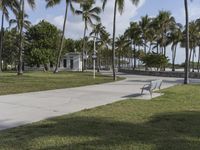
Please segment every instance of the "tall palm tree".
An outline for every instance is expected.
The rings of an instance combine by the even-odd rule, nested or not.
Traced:
[[[84,54],[88,55],[87,54],[85,47],[86,49],[86,33],[88,29],[88,25],[94,26],[93,20],[98,21],[96,22],[100,22],[101,19],[100,19],[99,15],[101,11],[101,8],[99,7],[93,7],[93,2],[87,2],[80,5],[81,10],[77,10],[74,12],[78,15],[81,15],[82,17],[83,22],[84,20],[84,33],[83,38],[84,42],[83,42],[82,59],[83,61],[82,66],[82,70],[83,72],[86,68],[86,65],[84,61]]]
[[[58,72],[58,68],[60,63],[60,60],[63,49],[65,34],[66,29],[66,25],[68,14],[69,8],[74,14],[74,10],[75,11],[73,6],[73,2],[77,2],[75,3],[81,2],[81,0],[65,0],[65,5],[66,3],[65,10],[65,14],[64,18],[63,27],[61,38],[59,49],[59,50],[58,54],[55,68],[54,73],[57,73]],[[53,7],[56,5],[60,4],[63,1],[61,0],[45,0],[47,4],[46,7],[46,8]]]
[[[109,68],[109,63],[110,65],[109,61],[111,60],[110,50],[109,46],[110,48],[111,41],[110,36],[110,32],[109,34],[106,30],[105,33],[101,35],[100,36],[101,41],[100,42],[99,49],[101,50],[101,54],[103,58],[104,56],[104,63],[106,68]]]
[[[197,19],[196,21],[198,33],[197,31],[197,42],[198,40],[197,45],[199,49],[199,51],[198,54],[199,52],[198,57],[197,69],[199,73],[200,71],[200,19]]]
[[[185,71],[184,84],[189,84],[189,17],[188,4],[188,0],[184,0],[185,12],[186,27],[186,46],[185,50],[186,52],[185,67]]]
[[[148,34],[152,33],[150,31],[151,20],[153,20],[147,16],[149,15],[147,15],[143,17],[142,17],[140,22],[139,20],[139,25],[141,29],[142,35],[142,37],[144,41],[144,52],[147,53],[147,46],[148,38],[150,35]]]
[[[115,42],[118,58],[118,69],[121,69],[121,57],[125,49],[126,47],[127,49],[127,45],[128,47],[130,43],[129,39],[128,41],[125,35],[122,35],[116,38],[116,42]]]
[[[99,24],[94,25],[92,30],[90,34],[91,35],[93,35],[99,38],[99,36],[104,35],[102,34],[106,34],[105,26],[102,25],[102,23],[97,23]]]
[[[172,49],[172,71],[175,71],[175,65],[176,53],[178,44],[182,41],[183,37],[183,32],[182,34],[183,26],[181,24],[177,23],[176,26],[173,27],[169,37],[171,42],[172,42],[171,51]]]
[[[92,30],[90,34],[90,36],[94,35],[96,38],[101,39],[102,36],[107,34],[106,29],[105,31],[105,26],[102,25],[102,23],[97,23],[99,24],[94,25]],[[98,51],[98,46],[96,48],[97,53],[97,57],[98,69],[98,73],[100,71],[101,65],[100,66],[101,60],[100,55],[100,51]],[[97,44],[98,45],[100,46],[104,45],[104,41],[98,41]]]
[[[131,21],[130,26],[125,32],[125,34],[130,40],[131,38],[131,44],[133,51],[133,57],[134,61],[133,68],[135,71],[136,67],[136,47],[140,42],[141,44],[142,36],[142,32],[140,27],[138,23],[136,22],[132,22]]]
[[[113,25],[113,35],[112,40],[113,38],[112,45],[112,54],[113,52],[112,58],[112,62],[113,76],[113,80],[116,80],[116,76],[115,65],[115,44],[116,28],[116,19],[117,9],[118,7],[118,11],[119,11],[121,15],[123,12],[125,4],[125,0],[115,0],[114,5],[114,10]],[[139,0],[132,0],[130,1],[134,4],[132,5],[137,5],[139,2]],[[107,2],[107,0],[102,0],[103,4],[103,9],[104,9]]]
[[[20,22],[21,14],[18,12],[15,17],[17,18],[13,19],[10,19],[9,22],[9,28],[11,28],[11,26],[14,26],[14,29],[17,31],[19,31],[20,27]],[[26,18],[28,18],[28,15],[26,14],[24,14],[24,23],[24,28],[27,29],[31,26],[31,22],[29,20],[25,19]]]
[[[199,34],[198,31],[199,33],[198,28],[198,24],[194,21],[193,21],[189,23],[189,30],[190,28],[189,33],[190,37],[189,38],[189,46],[190,50],[189,55],[189,62],[192,62],[192,71],[194,72],[194,61],[196,50],[196,48],[198,44],[198,38]],[[191,63],[189,63],[189,71],[191,67]],[[191,60],[192,58],[192,61]]]
[[[14,12],[16,12],[19,7],[19,4],[17,0],[1,0],[0,3],[0,9],[2,12],[1,28],[0,43],[0,73],[2,70],[2,59],[3,43],[4,27],[4,20],[5,18],[8,22],[9,18],[9,10],[7,9],[11,9]]]
[[[157,17],[156,17],[158,25],[158,29],[160,33],[160,40],[159,38],[160,42],[161,51],[166,57],[166,48],[168,44],[168,36],[167,36],[170,29],[172,27],[176,24],[175,19],[176,18],[172,17],[170,12],[168,11],[160,11]]]
[[[19,32],[19,38],[20,42],[19,49],[19,60],[18,71],[18,75],[22,75],[23,73],[23,34],[24,24],[25,8],[25,0],[20,0],[20,5],[19,14],[22,14],[20,15]],[[32,9],[35,8],[35,0],[26,0],[26,1]]]

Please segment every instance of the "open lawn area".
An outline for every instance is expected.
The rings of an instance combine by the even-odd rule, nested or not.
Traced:
[[[92,73],[71,72],[60,72],[56,74],[54,74],[51,72],[29,72],[27,73],[26,73],[22,76],[17,76],[16,73],[1,73],[0,76],[0,95],[12,94],[29,92],[40,91],[56,89],[68,88],[89,85],[104,83],[112,81],[112,77],[108,76],[104,76],[99,74],[97,75],[95,81],[93,78]]]
[[[166,94],[161,97],[149,101],[145,100],[133,100],[131,99],[88,110],[86,110],[72,114],[59,117],[12,129],[5,130],[0,132],[0,149],[6,150],[15,149],[20,150],[27,149],[58,150],[68,149],[80,150],[86,149],[127,150],[135,150],[139,149],[146,150],[154,149],[159,150],[171,149],[188,150],[200,150],[200,85],[193,85],[183,86],[181,85],[162,91]]]

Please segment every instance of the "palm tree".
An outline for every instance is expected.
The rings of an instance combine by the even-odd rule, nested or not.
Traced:
[[[101,19],[100,18],[98,15],[100,14],[101,10],[101,8],[97,7],[93,7],[93,2],[87,2],[80,5],[81,10],[77,10],[74,12],[78,15],[81,15],[82,17],[83,22],[84,20],[84,33],[83,38],[84,42],[83,42],[82,59],[83,60],[82,67],[83,68],[82,71],[84,71],[86,66],[86,65],[84,61],[84,54],[88,55],[87,54],[85,47],[86,49],[86,33],[88,29],[88,25],[94,26],[93,20],[98,21],[96,22],[100,22]]]
[[[109,49],[111,42],[110,35],[106,30],[105,33],[100,35],[100,39],[101,39],[99,47],[100,51],[101,49],[101,54],[103,58],[104,56],[104,60],[105,68],[109,68],[109,63],[110,65],[109,61],[111,60],[110,49],[110,47]]]
[[[14,12],[16,12],[19,7],[19,4],[17,0],[1,0],[0,3],[0,10],[2,11],[2,15],[1,28],[0,43],[0,73],[2,70],[2,59],[3,43],[4,27],[4,17],[8,22],[9,18],[9,10],[7,9],[11,9]]]
[[[65,8],[65,15],[64,19],[63,28],[62,32],[60,45],[59,48],[59,52],[58,54],[55,68],[54,73],[57,73],[58,72],[58,68],[60,63],[60,60],[63,49],[65,34],[66,28],[66,24],[68,15],[69,7],[74,14],[74,10],[75,11],[73,6],[73,2],[81,2],[81,0],[65,0],[66,5]],[[47,4],[46,6],[47,8],[51,7],[55,7],[54,6],[59,4],[63,1],[61,0],[46,0]]]
[[[107,34],[106,29],[105,31],[105,26],[102,25],[102,23],[97,23],[99,24],[94,25],[91,34],[90,32],[90,36],[94,35],[96,38],[101,39],[102,36]],[[100,53],[98,50],[99,49],[96,49],[97,51],[97,56],[98,68],[98,72],[99,72],[101,67],[100,62],[101,62]],[[101,40],[96,43],[101,45],[100,46],[104,45],[104,41],[101,41]],[[96,47],[98,48],[98,46]]]
[[[90,36],[93,35],[95,35],[93,36],[100,38],[98,37],[104,34],[106,34],[105,26],[102,25],[102,23],[97,23],[99,24],[94,25],[92,30],[90,34]]]
[[[183,37],[183,33],[182,32],[183,26],[181,24],[177,23],[172,29],[172,30],[169,37],[171,42],[172,42],[171,51],[172,49],[172,71],[175,71],[175,65],[176,53],[178,44],[182,41]]]
[[[123,55],[125,48],[126,50],[129,45],[130,45],[130,41],[128,40],[127,39],[125,35],[122,35],[116,38],[116,42],[115,42],[118,58],[118,68],[120,71],[121,67],[121,56]]]
[[[23,66],[23,34],[24,24],[25,8],[25,0],[20,0],[20,7],[19,12],[20,16],[19,27],[19,38],[20,42],[19,49],[19,60],[18,71],[18,75],[22,75],[23,73],[23,68],[22,70]],[[26,1],[32,9],[35,7],[35,0],[28,0]]]
[[[114,11],[113,26],[113,35],[112,40],[113,38],[112,45],[112,54],[113,52],[112,57],[112,62],[113,76],[113,80],[116,80],[116,76],[115,65],[115,43],[116,27],[116,20],[117,8],[118,6],[118,12],[119,10],[120,14],[122,14],[124,9],[125,0],[115,0],[114,7]],[[134,4],[132,5],[137,5],[139,2],[139,0],[132,0],[130,1]],[[107,2],[107,0],[102,0],[103,2],[103,9],[104,9]]]
[[[197,69],[199,73],[200,71],[200,19],[197,19],[196,21],[198,33],[197,31],[197,43],[199,50],[198,58]]]
[[[192,68],[192,72],[194,72],[194,61],[196,50],[196,48],[198,44],[198,41],[199,37],[198,39],[199,34],[198,29],[198,24],[194,21],[193,21],[189,23],[189,30],[190,28],[189,33],[190,37],[189,38],[189,43],[190,41],[189,46],[190,50],[189,55],[189,62],[192,62]],[[191,68],[191,63],[189,63],[189,68]],[[192,61],[191,60],[192,58]]]
[[[161,52],[162,53],[166,56],[166,48],[169,43],[168,42],[168,36],[167,36],[170,29],[172,27],[176,24],[175,19],[176,18],[172,17],[170,12],[168,11],[160,11],[157,17],[156,18],[158,24],[158,28],[160,36],[160,40],[159,38],[160,42]]]
[[[130,40],[131,38],[131,44],[133,51],[133,57],[134,61],[133,68],[135,71],[136,67],[136,46],[140,45],[142,43],[140,42],[144,43],[141,41],[142,39],[142,32],[140,27],[138,23],[136,22],[132,22],[131,21],[130,26],[125,32],[125,34]]]
[[[21,15],[18,11],[18,14],[16,14],[16,18],[14,19],[10,19],[9,22],[9,28],[12,28],[10,27],[14,25],[14,29],[17,31],[19,31],[20,27],[20,21]],[[28,18],[28,15],[26,14],[24,14],[24,24],[24,28],[27,29],[31,26],[31,22],[28,20],[26,19],[25,21],[25,18]]]
[[[188,0],[184,0],[185,12],[186,27],[186,46],[185,50],[186,52],[185,67],[185,71],[184,84],[189,84],[189,61],[188,63],[189,59],[189,17],[188,4]]]
[[[148,17],[148,15],[147,15],[143,17],[142,17],[140,22],[139,23],[140,29],[141,27],[142,37],[144,41],[144,52],[147,53],[147,49],[146,51],[147,46],[148,38],[150,35],[149,34],[151,33],[150,30],[151,21],[152,19]]]

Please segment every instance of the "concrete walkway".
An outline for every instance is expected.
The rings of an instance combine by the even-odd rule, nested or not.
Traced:
[[[88,86],[75,88],[56,90],[47,91],[41,92],[34,92],[30,93],[0,96],[0,130],[14,127],[34,122],[48,118],[65,114],[76,112],[85,109],[92,108],[98,106],[103,105],[132,97],[140,98],[139,93],[141,92],[140,88],[151,80],[157,79],[160,77],[139,76],[133,75],[119,74],[119,76],[126,77],[126,80],[121,81],[112,83],[108,83],[99,85]],[[160,78],[164,80],[163,88],[169,87],[182,81],[181,79],[167,78]],[[141,98],[147,99],[151,98],[148,94],[144,96]],[[159,95],[154,94],[155,97]]]

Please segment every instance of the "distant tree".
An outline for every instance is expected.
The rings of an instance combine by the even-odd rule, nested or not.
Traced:
[[[18,59],[18,51],[19,47],[18,46],[19,40],[19,36],[18,32],[14,29],[10,29],[12,30],[6,30],[4,34],[4,41],[3,39],[4,50],[2,54],[3,64],[4,64],[3,68],[6,70],[8,65],[13,66],[17,67],[15,66],[17,65],[16,63]]]
[[[147,67],[151,68],[153,67],[161,70],[162,68],[166,67],[169,61],[169,60],[166,56],[162,54],[153,53],[149,53],[145,55],[141,58],[143,62]]]
[[[189,84],[189,44],[190,46],[189,41],[189,15],[188,4],[188,0],[184,0],[185,12],[185,17],[186,25],[185,23],[186,29],[186,45],[185,49],[186,53],[185,66],[185,71],[184,84]]]
[[[55,63],[56,58],[55,57],[58,52],[57,49],[59,43],[60,31],[53,25],[48,22],[43,20],[41,22],[34,26],[30,27],[26,33],[26,39],[28,43],[27,47],[26,56],[26,61],[30,64],[34,65],[38,65],[40,64],[44,65],[46,69],[48,69],[46,66],[50,63],[56,64]]]
[[[66,39],[64,43],[62,55],[67,53],[70,52],[74,52],[76,50],[75,45],[75,40],[71,39]]]
[[[137,51],[136,47],[139,46],[145,45],[143,43],[142,32],[140,27],[138,23],[136,22],[132,22],[131,21],[130,26],[125,32],[125,35],[131,40],[131,44],[133,52],[133,56],[134,62],[133,69],[136,69],[136,59],[137,59],[136,55]]]
[[[74,12],[73,2],[82,2],[82,0],[65,0],[65,14],[64,18],[63,27],[61,38],[59,49],[59,52],[57,57],[56,66],[54,72],[55,73],[59,72],[58,71],[58,67],[59,67],[60,60],[62,53],[65,39],[65,35],[66,27],[67,19],[69,10],[72,10],[70,11]],[[59,4],[64,0],[45,0],[47,4],[46,6],[47,8],[51,7],[55,7],[54,6]]]
[[[20,13],[19,17],[20,15],[19,22],[19,41],[20,39],[19,46],[19,58],[18,62],[19,60],[18,71],[18,75],[22,75],[23,73],[22,66],[23,68],[23,58],[24,42],[23,44],[24,38],[23,40],[24,34],[24,23],[25,7],[25,1],[28,3],[28,4],[32,9],[35,8],[35,0],[26,0],[20,0],[20,4],[19,15]]]
[[[144,42],[144,52],[147,53],[147,47],[148,37],[152,36],[150,31],[151,31],[151,27],[150,29],[152,19],[148,17],[150,16],[147,15],[143,17],[141,17],[141,21],[139,21],[139,25],[141,32],[142,38]]]
[[[128,47],[130,43],[129,44],[129,40],[127,40],[127,38],[123,35],[116,38],[116,44],[115,42],[116,46],[116,51],[117,49],[116,53],[117,51],[118,61],[118,69],[121,69],[121,59],[123,55],[125,50],[127,50],[127,46]]]
[[[113,25],[113,35],[112,40],[113,38],[112,43],[112,54],[113,52],[112,58],[112,62],[113,76],[113,80],[116,80],[116,73],[115,66],[116,68],[115,63],[115,46],[116,30],[116,26],[117,8],[121,15],[123,12],[124,8],[125,0],[115,0],[114,3],[114,10]],[[138,4],[140,0],[129,0],[131,1],[133,5],[137,5]],[[103,3],[103,9],[104,9],[108,0],[101,0]]]
[[[19,33],[20,25],[20,19],[22,14],[19,12],[17,12],[15,16],[15,19],[10,19],[9,22],[9,27],[10,29],[13,25],[14,27]],[[28,15],[26,14],[24,14],[24,28],[27,30],[31,25],[31,23],[28,19]]]
[[[177,49],[178,44],[183,40],[183,32],[182,34],[183,26],[181,24],[177,23],[172,29],[170,34],[169,37],[170,40],[172,44],[171,46],[172,56],[172,71],[175,71],[175,64]]]
[[[81,4],[80,7],[81,9],[80,10],[76,10],[75,12],[77,15],[81,15],[82,17],[83,22],[84,20],[84,28],[83,45],[82,56],[82,60],[84,60],[84,55],[84,53],[87,54],[86,49],[86,33],[88,29],[88,25],[94,26],[95,25],[93,21],[95,21],[100,22],[100,18],[99,15],[101,11],[102,10],[98,7],[93,7],[93,3],[95,2],[89,1],[88,2]],[[86,66],[84,61],[83,62],[82,66],[83,68],[83,72],[86,68]]]
[[[5,18],[8,22],[9,18],[9,9],[13,10],[11,11],[13,12],[17,12],[17,9],[19,9],[19,5],[18,0],[1,0],[0,3],[0,11],[2,12],[1,19],[2,19],[1,22],[1,28],[0,43],[0,73],[2,70],[2,62],[1,64],[2,60],[3,45],[3,41],[4,37],[3,38],[4,32],[4,20]]]

